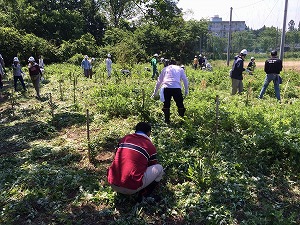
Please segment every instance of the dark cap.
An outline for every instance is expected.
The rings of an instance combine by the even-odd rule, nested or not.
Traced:
[[[277,51],[276,50],[272,50],[271,53],[272,56],[277,56]]]

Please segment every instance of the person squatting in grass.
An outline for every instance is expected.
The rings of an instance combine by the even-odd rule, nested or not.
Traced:
[[[170,123],[170,112],[171,98],[173,97],[177,107],[179,116],[183,117],[186,110],[183,103],[183,97],[181,89],[181,81],[183,81],[185,90],[185,97],[188,93],[188,80],[185,73],[184,69],[176,65],[176,60],[171,60],[170,65],[164,68],[159,76],[153,93],[151,97],[154,98],[158,91],[161,86],[160,93],[160,100],[165,103],[162,110],[164,113],[166,123]]]
[[[14,90],[17,91],[17,83],[18,79],[20,81],[22,86],[24,90],[25,92],[26,90],[25,84],[24,82],[22,74],[23,75],[24,75],[23,71],[22,71],[20,63],[18,58],[16,57],[14,57],[13,62],[12,68],[13,68],[14,84]]]
[[[150,138],[151,130],[151,124],[144,122],[139,122],[135,128],[135,133],[127,135],[120,140],[112,164],[108,169],[107,178],[109,183],[114,191],[127,195],[131,195],[138,192],[138,203],[145,197],[150,197],[155,188],[164,175],[164,171],[162,165],[158,164],[157,155],[157,151]]]
[[[264,71],[266,72],[266,77],[262,88],[260,93],[259,98],[262,99],[265,92],[270,82],[273,81],[276,98],[280,101],[280,90],[279,86],[280,82],[280,76],[279,78],[280,70],[281,72],[283,67],[282,64],[282,60],[278,58],[277,57],[277,52],[278,51],[275,50],[271,51],[271,58],[265,61]]]
[[[244,65],[244,61],[247,54],[247,50],[245,49],[243,49],[238,56],[236,56],[232,66],[232,68],[230,72],[230,76],[232,80],[232,90],[231,94],[234,95],[238,92],[238,94],[241,94],[243,90],[243,71],[245,71]]]
[[[34,57],[30,56],[28,60],[28,68],[30,77],[36,92],[37,98],[40,99],[40,82],[41,76],[42,74],[39,66],[35,61]]]

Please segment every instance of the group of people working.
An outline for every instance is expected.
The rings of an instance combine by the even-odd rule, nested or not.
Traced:
[[[44,63],[43,58],[41,55],[39,58],[38,64],[35,60],[34,57],[30,56],[28,60],[28,69],[29,75],[35,89],[36,93],[36,98],[39,99],[41,98],[40,93],[40,84],[41,78],[43,74],[44,68]],[[27,91],[25,83],[23,77],[26,74],[22,71],[22,67],[21,65],[18,57],[14,57],[13,60],[12,69],[14,81],[14,90],[17,91],[17,85],[19,80],[21,84],[24,91]],[[0,55],[0,62],[1,60],[0,67],[0,89],[3,88],[3,84],[2,79],[5,74],[5,65],[4,60],[1,54]]]
[[[159,201],[160,197],[152,193],[163,177],[165,171],[161,164],[157,162],[157,152],[150,139],[151,129],[151,125],[145,122],[141,122],[136,125],[135,133],[127,135],[119,142],[114,159],[111,165],[108,169],[108,182],[115,191],[120,193],[129,195],[137,193],[137,201],[140,202],[144,199],[149,198],[155,201]],[[167,65],[161,72],[157,80],[152,97],[156,96],[160,88],[160,98],[163,103],[163,110],[166,124],[170,122],[170,105],[172,96],[178,108],[178,114],[183,117],[185,112],[181,87],[181,81],[184,85],[184,94],[188,95],[188,81],[183,68],[176,65],[176,62],[171,60],[170,65]],[[244,48],[235,59],[230,74],[232,81],[232,95],[243,92],[243,72],[247,69],[249,73],[254,71],[255,65],[255,58],[251,56],[251,60],[246,69],[244,67],[244,61],[248,52]],[[270,82],[273,81],[277,99],[280,100],[279,83],[279,75],[282,68],[282,62],[277,56],[277,51],[271,51],[271,58],[265,61],[264,69],[266,73],[265,81],[258,98],[262,98]],[[153,77],[158,72],[153,70]],[[155,59],[159,56],[155,54]]]
[[[282,82],[281,80],[280,73],[283,67],[282,64],[282,60],[278,58],[276,50],[272,50],[270,54],[270,58],[265,61],[264,69],[266,76],[263,86],[258,97],[260,99],[262,99],[270,82],[273,81],[275,93],[277,100],[280,101],[281,99],[280,94],[280,90],[279,86]],[[243,71],[248,70],[251,75],[255,67],[254,57],[251,57],[251,61],[248,65],[247,69],[244,68],[244,61],[248,53],[246,49],[243,49],[238,56],[236,56],[234,61],[230,72],[230,76],[232,80],[232,90],[231,94],[234,95],[237,93],[241,94],[243,90]]]

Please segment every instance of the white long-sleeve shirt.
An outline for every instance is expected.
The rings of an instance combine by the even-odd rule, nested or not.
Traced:
[[[154,90],[153,95],[156,95],[160,87],[163,88],[181,88],[181,81],[183,81],[186,95],[188,94],[188,80],[184,71],[180,66],[174,65],[169,65],[163,69],[159,76]]]

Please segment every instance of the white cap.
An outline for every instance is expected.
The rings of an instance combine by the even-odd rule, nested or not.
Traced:
[[[240,54],[243,55],[247,55],[247,51],[248,50],[244,49],[242,50],[241,50]]]
[[[14,57],[13,62],[19,62],[19,61],[18,57]]]
[[[35,61],[34,57],[30,56],[28,60],[30,62],[35,62]]]
[[[186,67],[183,65],[179,66],[184,69]]]
[[[158,54],[156,53],[155,52],[154,57],[158,57]]]
[[[256,59],[253,57],[251,57],[251,60]]]
[[[85,54],[84,59],[88,59],[88,55],[86,55]]]
[[[112,54],[107,54],[107,58],[108,56],[110,59],[111,55]]]

